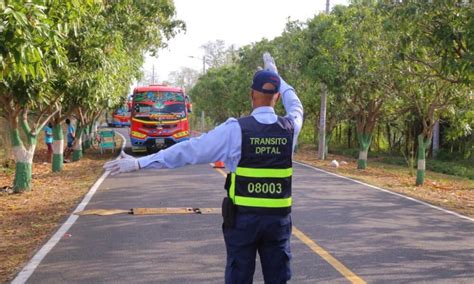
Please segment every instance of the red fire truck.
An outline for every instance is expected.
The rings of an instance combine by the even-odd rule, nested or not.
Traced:
[[[136,87],[133,92],[132,101],[131,115],[130,138],[133,152],[155,152],[175,144],[189,139],[190,135],[189,122],[189,114],[191,111],[191,104],[188,96],[185,94],[183,89],[179,88],[161,85],[149,85],[151,86]]]

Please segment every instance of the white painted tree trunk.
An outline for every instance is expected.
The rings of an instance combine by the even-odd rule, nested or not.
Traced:
[[[32,172],[32,166],[35,148],[37,146],[34,144],[28,148],[21,145],[14,146],[12,150],[15,161],[15,167],[16,167],[15,171],[14,186],[13,185],[14,192],[18,192],[27,191],[31,189]]]

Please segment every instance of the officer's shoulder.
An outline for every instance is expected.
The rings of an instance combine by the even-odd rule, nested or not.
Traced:
[[[232,117],[229,118],[222,124],[226,125],[230,125],[236,123],[238,123],[238,120],[236,118]]]
[[[232,129],[233,130],[235,126],[238,126],[238,121],[236,118],[230,117],[232,118],[229,118],[224,122],[218,125],[214,130],[220,131],[224,131]]]

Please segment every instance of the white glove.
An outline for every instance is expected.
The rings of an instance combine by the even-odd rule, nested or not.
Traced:
[[[139,170],[140,168],[138,161],[138,159],[132,157],[132,156],[126,154],[125,153],[126,157],[105,163],[104,168],[106,171],[110,171],[112,176],[117,174],[122,173],[130,172]]]
[[[127,154],[122,150],[120,154],[120,157],[123,158],[135,158],[132,156]]]
[[[274,72],[278,74],[278,71],[275,62],[273,58],[270,54],[269,52],[264,52],[263,57],[264,64],[264,68],[265,70]]]

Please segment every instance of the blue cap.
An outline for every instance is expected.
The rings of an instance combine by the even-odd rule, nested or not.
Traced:
[[[279,92],[280,84],[280,78],[278,74],[274,72],[265,70],[261,70],[256,72],[253,78],[253,82],[251,88],[256,91],[267,94],[274,94],[278,92]],[[268,87],[264,89],[263,86],[268,83],[273,84],[273,88],[268,88]]]

